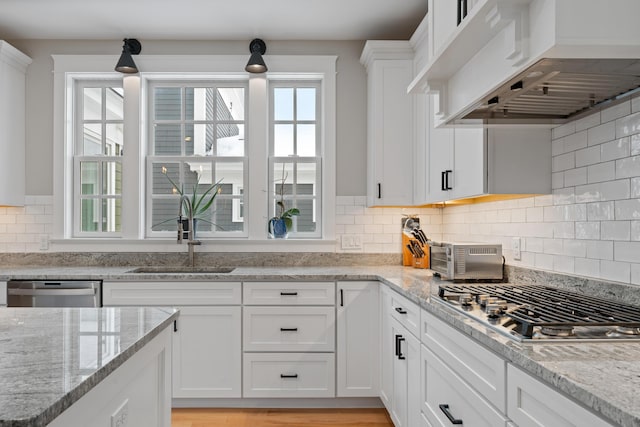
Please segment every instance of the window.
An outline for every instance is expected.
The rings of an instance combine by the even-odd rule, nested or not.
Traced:
[[[76,90],[77,98],[73,177],[76,195],[74,208],[77,219],[75,234],[81,236],[102,235],[100,234],[116,235],[121,231],[122,217],[122,157],[124,148],[123,135],[123,91],[121,81],[87,81],[78,83]]]
[[[173,82],[149,81],[149,123],[148,190],[150,194],[148,213],[149,235],[176,232],[180,193],[189,197],[197,189],[197,194],[202,194],[212,185],[218,183],[219,192],[213,191],[204,199],[215,196],[211,210],[196,215],[199,236],[213,236],[223,234],[244,233],[244,221],[233,213],[233,206],[243,202],[244,193],[233,190],[244,187],[244,176],[246,168],[245,129],[246,84],[241,82],[221,82],[208,80],[196,82]]]
[[[202,189],[219,182],[221,191],[216,196],[213,208],[198,225],[199,251],[270,251],[276,244],[280,250],[334,250],[336,56],[324,56],[273,56],[269,73],[251,76],[244,71],[247,55],[185,55],[136,58],[142,73],[125,76],[114,72],[112,55],[86,57],[82,55],[54,55],[54,185],[54,224],[53,239],[73,250],[104,248],[105,244],[135,252],[161,250],[183,252],[184,246],[166,244],[176,238],[180,193],[190,194],[195,186]],[[290,244],[272,243],[268,238],[267,221],[276,211],[276,202],[281,194],[287,207],[297,207],[301,213],[295,219]]]
[[[293,229],[289,233],[295,237],[317,237],[321,235],[320,216],[321,173],[320,116],[320,81],[279,81],[271,83],[270,100],[271,133],[270,144],[270,180],[273,184],[270,188],[270,207],[272,216],[294,207],[299,209],[300,215],[293,217]],[[281,199],[284,203],[284,209],[277,204]]]

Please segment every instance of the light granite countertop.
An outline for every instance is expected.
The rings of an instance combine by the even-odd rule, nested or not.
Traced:
[[[8,308],[0,309],[0,427],[33,427],[47,425],[115,370],[152,339],[171,324],[179,313],[172,308],[144,308],[125,307],[121,308]]]
[[[317,280],[378,280],[415,302],[428,311],[497,353],[514,365],[528,372],[616,425],[640,427],[640,396],[637,392],[640,388],[640,342],[554,343],[519,343],[484,327],[474,320],[453,311],[433,298],[441,281],[432,275],[430,271],[396,266],[324,267],[239,267],[230,273],[220,274],[201,274],[187,273],[171,274],[149,273],[131,273],[132,267],[98,267],[30,268],[0,269],[0,280],[17,279],[59,280],[86,279],[117,281],[144,280],[204,280],[249,281],[292,280],[306,281]],[[630,287],[622,292],[636,293],[640,291],[636,288]]]

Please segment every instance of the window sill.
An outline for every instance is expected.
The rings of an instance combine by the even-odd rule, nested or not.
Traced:
[[[66,252],[77,251],[100,252],[174,252],[178,253],[188,251],[186,242],[179,244],[173,239],[134,239],[102,238],[98,239],[86,238],[76,238],[72,239],[51,239],[49,252]],[[225,239],[223,240],[202,240],[202,244],[196,247],[196,252],[324,252],[336,252],[336,240],[326,239],[271,239],[265,240]]]

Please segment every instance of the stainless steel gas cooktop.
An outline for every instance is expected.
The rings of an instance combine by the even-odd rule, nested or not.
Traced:
[[[640,340],[640,307],[625,304],[552,287],[537,285],[491,284],[452,284],[440,286],[437,300],[505,335],[517,341],[529,342],[546,341],[611,340]]]

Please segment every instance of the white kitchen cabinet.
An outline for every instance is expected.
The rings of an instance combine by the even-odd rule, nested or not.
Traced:
[[[425,164],[429,165],[428,183],[429,192],[426,202],[433,203],[496,194],[549,194],[551,190],[551,137],[549,129],[539,128],[516,129],[510,128],[491,128],[487,129],[463,127],[449,128],[433,128],[433,119],[429,118],[429,137],[427,145]],[[435,108],[432,96],[431,109]]]
[[[0,205],[15,206],[24,206],[25,188],[25,138],[26,70],[28,65],[32,62],[30,58],[19,51],[5,41],[0,40],[0,95],[0,146]]]
[[[416,334],[412,333],[412,317],[409,313],[420,312],[417,305],[382,285],[381,290],[381,378],[380,397],[388,411],[395,427],[416,427],[424,425],[420,412],[420,342]],[[415,326],[419,328],[419,321]]]
[[[241,306],[196,307],[180,306],[180,316],[176,322],[176,331],[173,342],[173,398],[198,398],[241,397]]]
[[[433,50],[435,55],[438,55],[441,50],[450,38],[457,27],[457,8],[458,0],[453,1],[449,0],[428,0],[428,12],[431,18],[431,23],[433,43]]]
[[[379,282],[337,282],[337,307],[336,312],[337,340],[336,359],[337,373],[336,396],[341,397],[375,397],[379,395],[379,379],[380,375],[379,360],[380,317],[379,302]]]
[[[598,427],[611,427],[612,425],[546,385],[519,369],[510,364],[508,368],[507,381],[507,416],[519,427],[577,427],[581,426]]]
[[[423,345],[421,357],[421,364],[423,380],[421,404],[422,412],[431,424],[438,427],[447,427],[453,424],[472,425],[478,427],[493,427],[506,426],[507,422],[506,416],[494,408],[476,391],[461,378],[441,359]]]
[[[243,285],[243,305],[324,305],[333,306],[335,301],[335,285],[331,282],[245,282]]]
[[[238,282],[177,282],[167,281],[145,282],[104,282],[103,283],[103,306],[165,306],[180,308],[180,316],[176,323],[173,346],[173,398],[228,398],[241,396],[241,344],[241,294],[242,284]]]
[[[0,307],[6,306],[7,304],[7,282],[5,281],[0,281]]]
[[[408,41],[367,41],[359,61],[366,66],[368,77],[367,152],[367,206],[407,205],[413,203],[414,121],[414,99],[412,95],[407,94],[407,87],[413,78],[413,50]]]

